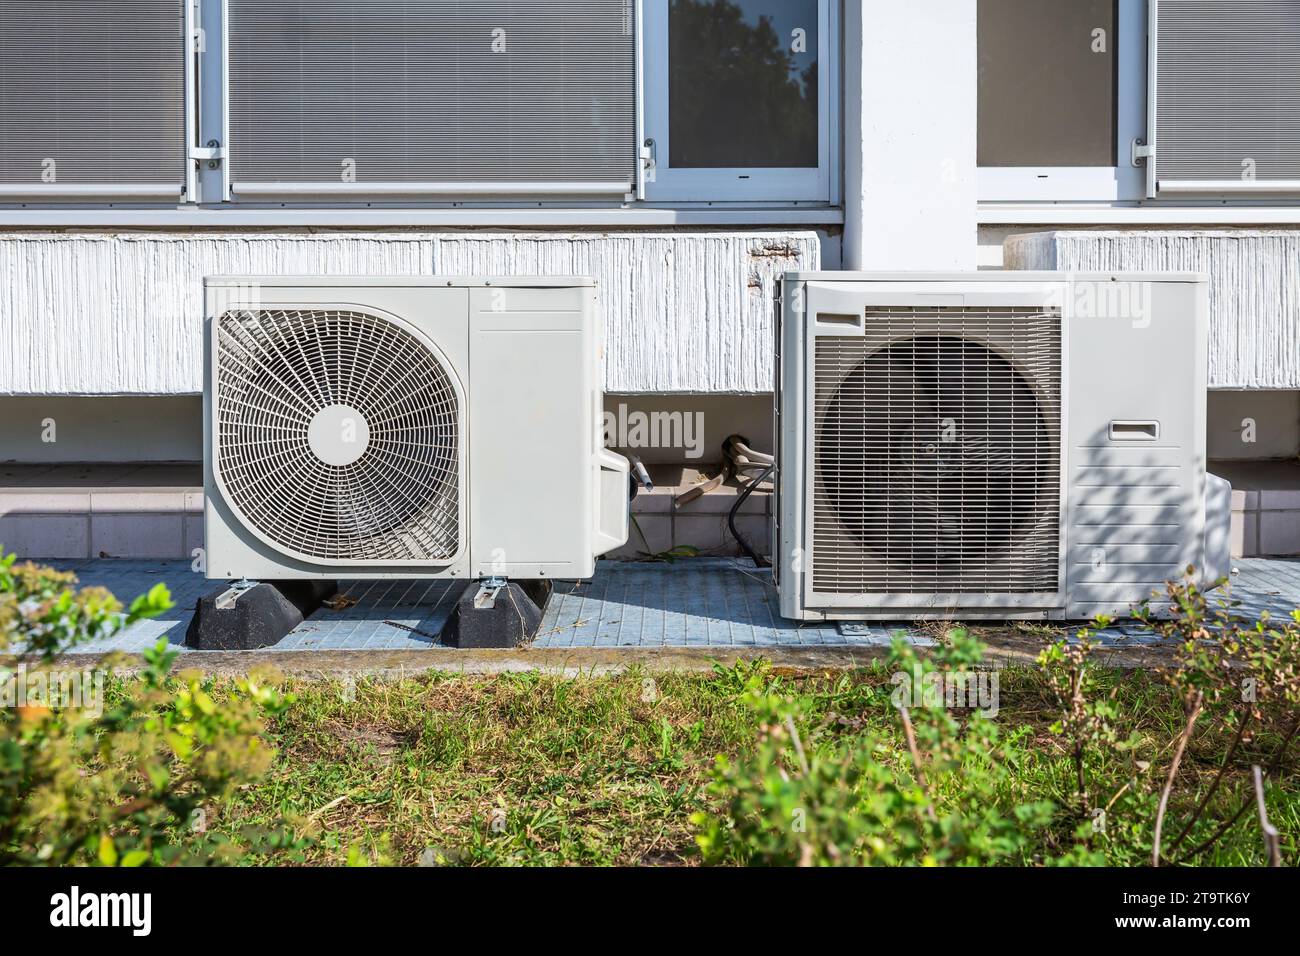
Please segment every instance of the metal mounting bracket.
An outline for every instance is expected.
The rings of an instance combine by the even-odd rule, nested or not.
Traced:
[[[231,583],[227,590],[221,593],[215,600],[216,609],[223,610],[232,608],[244,594],[257,586],[259,582],[249,580],[245,578]]]
[[[1156,152],[1154,146],[1146,145],[1142,138],[1135,138],[1131,144],[1131,162],[1133,167],[1141,167],[1144,163],[1154,157]]]
[[[647,138],[639,149],[639,157],[644,170],[648,172],[655,170],[657,166],[657,147],[654,138]]]
[[[504,577],[492,576],[482,580],[478,591],[473,600],[473,607],[481,609],[494,607],[498,593],[508,585]]]
[[[191,147],[188,152],[189,158],[196,161],[205,161],[209,163],[209,168],[215,168],[220,162],[226,158],[226,149],[220,146],[216,140],[211,140],[206,147]]]

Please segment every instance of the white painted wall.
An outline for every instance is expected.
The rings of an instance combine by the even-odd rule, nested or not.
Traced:
[[[159,397],[120,396],[108,397],[76,397],[56,396],[0,397],[0,462],[39,463],[197,461],[202,460],[202,398],[190,395]]]
[[[1300,392],[1263,390],[1221,391],[1209,392],[1207,408],[1207,455],[1212,459],[1294,459],[1300,455]]]
[[[747,438],[755,450],[770,451],[774,443],[773,395],[620,395],[606,393],[604,405],[608,424],[614,426],[609,442],[619,450],[635,454],[646,464],[716,463],[722,460],[721,445],[728,436],[738,434]],[[648,423],[659,421],[660,447],[653,447],[647,442],[638,447],[621,447],[620,440],[639,441],[634,430],[638,423],[649,433]]]
[[[201,392],[201,278],[211,274],[356,275],[496,274],[591,275],[599,281],[606,328],[605,388],[626,393],[762,393],[772,391],[772,299],[776,278],[787,270],[820,268],[819,236],[810,231],[622,233],[376,233],[264,233],[0,234],[0,395],[180,395]]]
[[[1075,271],[1195,271],[1210,276],[1209,387],[1217,389],[1300,389],[1300,231],[1192,231],[1180,230],[1104,231],[1050,231],[1007,238],[1004,253],[1006,268]]]
[[[845,4],[845,203],[844,268],[876,270],[968,270],[976,267],[977,51],[976,0],[927,0],[923,3],[851,2]]]

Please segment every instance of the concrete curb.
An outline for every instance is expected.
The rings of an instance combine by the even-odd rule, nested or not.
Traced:
[[[431,672],[482,676],[533,671],[554,676],[570,677],[615,675],[636,668],[652,673],[708,673],[715,665],[730,666],[739,661],[768,660],[777,673],[793,676],[811,676],[865,668],[889,655],[885,646],[829,646],[792,648],[770,647],[709,647],[447,650],[375,650],[233,651],[189,651],[173,666],[225,677],[245,674],[257,666],[272,666],[288,676],[306,679],[326,679],[347,676],[373,676],[391,679]],[[1125,669],[1154,667],[1169,663],[1170,648],[1136,645],[1099,649],[1096,660],[1102,665]],[[985,661],[994,666],[1033,666],[1044,642],[1029,638],[1001,639],[990,645]],[[92,666],[114,655],[72,654],[60,659],[67,666],[81,668]],[[120,672],[130,673],[140,668],[139,656],[116,654]]]

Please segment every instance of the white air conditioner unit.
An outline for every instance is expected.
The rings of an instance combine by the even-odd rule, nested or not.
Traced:
[[[1226,572],[1226,513],[1219,481],[1206,475],[1207,283],[1197,275],[990,273],[948,275],[793,273],[784,278],[778,340],[777,427],[779,491],[773,554],[783,615],[796,619],[1086,619],[1102,613],[1120,616],[1193,564],[1210,579]],[[1215,503],[1207,525],[1207,484]]]
[[[207,279],[205,390],[206,573],[209,578],[288,579],[335,578],[575,578],[593,574],[595,557],[625,543],[629,529],[627,460],[604,449],[601,434],[600,338],[592,279],[223,277]]]

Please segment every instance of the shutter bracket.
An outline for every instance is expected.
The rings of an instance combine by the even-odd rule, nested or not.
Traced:
[[[218,140],[209,140],[207,147],[190,147],[189,152],[189,159],[199,161],[208,161],[208,169],[216,169],[222,160],[226,158],[226,149],[220,146]]]
[[[657,166],[657,150],[654,138],[647,138],[639,151],[640,158],[643,170],[649,172],[655,170]]]
[[[1154,157],[1156,153],[1154,146],[1146,145],[1144,139],[1140,138],[1135,138],[1131,144],[1131,163],[1133,167],[1142,167],[1146,161]]]

